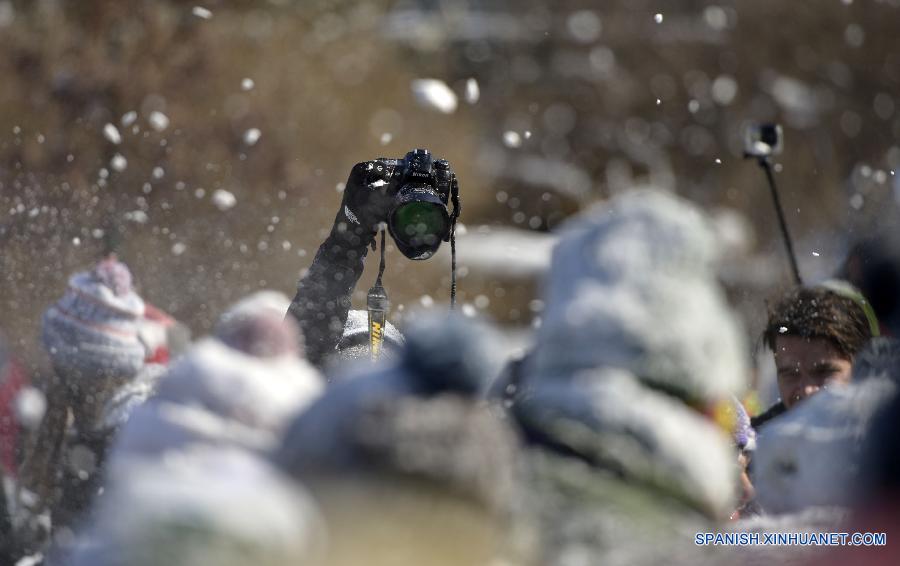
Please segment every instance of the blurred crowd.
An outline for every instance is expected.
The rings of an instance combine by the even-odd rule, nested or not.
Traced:
[[[771,301],[761,342],[774,358],[780,400],[770,408],[753,403],[750,344],[717,279],[719,244],[709,219],[695,206],[667,192],[648,189],[624,193],[577,216],[563,227],[544,286],[544,311],[530,348],[520,358],[507,359],[491,323],[451,312],[407,315],[404,329],[388,328],[383,355],[374,362],[368,354],[364,312],[349,311],[334,348],[308,356],[304,337],[316,320],[330,326],[330,318],[309,313],[316,300],[296,308],[316,282],[302,281],[295,304],[275,290],[252,294],[222,313],[211,335],[192,340],[183,324],[143,300],[127,266],[113,255],[74,275],[42,320],[42,343],[55,369],[50,376],[28,376],[0,340],[0,562],[12,564],[139,565],[551,564],[559,566],[637,564],[897,563],[892,537],[897,535],[900,347],[892,337],[900,334],[900,257],[893,241],[871,240],[856,246],[834,279],[790,290]],[[887,532],[886,547],[701,546],[694,543],[697,532],[857,532]]]

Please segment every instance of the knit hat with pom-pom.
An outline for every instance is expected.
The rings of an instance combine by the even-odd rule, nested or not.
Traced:
[[[144,312],[144,302],[133,289],[131,273],[125,264],[111,256],[102,260],[90,271],[77,273],[70,278],[68,289],[61,299],[46,311],[43,318],[42,341],[60,375],[66,380],[74,376],[86,380],[110,377],[128,379],[143,367],[146,350],[138,338],[137,325]]]

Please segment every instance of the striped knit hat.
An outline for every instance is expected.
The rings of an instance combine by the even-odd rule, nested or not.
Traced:
[[[142,368],[146,352],[137,335],[138,320],[144,315],[144,301],[133,291],[131,274],[127,267],[112,255],[98,263],[92,271],[78,273],[70,278],[68,289],[61,299],[46,311],[43,318],[42,341],[60,375],[64,377],[75,374],[87,379],[107,377],[130,378]]]

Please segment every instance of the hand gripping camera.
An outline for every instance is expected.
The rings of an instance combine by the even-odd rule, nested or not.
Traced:
[[[456,177],[446,160],[434,158],[427,149],[414,149],[401,159],[380,158],[374,161],[374,183],[382,182],[387,184],[386,195],[393,200],[387,223],[389,231],[400,251],[409,259],[422,260],[430,258],[438,249],[442,241],[449,241],[460,209]],[[453,206],[452,214],[448,207],[451,198]]]

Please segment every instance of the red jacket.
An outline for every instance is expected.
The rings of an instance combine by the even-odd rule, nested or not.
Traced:
[[[21,390],[29,385],[29,381],[24,371],[14,360],[8,360],[6,364],[0,367],[0,468],[4,474],[14,477],[17,472],[17,462],[16,453],[20,430],[17,418],[15,405],[17,397]]]

